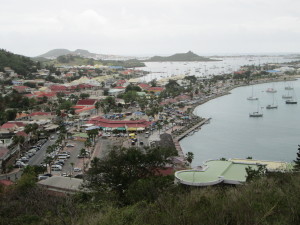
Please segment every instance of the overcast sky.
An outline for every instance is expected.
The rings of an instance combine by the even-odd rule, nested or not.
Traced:
[[[201,55],[214,54],[251,53],[300,52],[300,0],[105,0],[0,0],[0,47],[15,53],[31,56],[36,56],[56,48],[65,48],[70,50],[85,49],[95,53],[127,55],[138,55],[171,54],[178,52],[186,52],[191,50]]]

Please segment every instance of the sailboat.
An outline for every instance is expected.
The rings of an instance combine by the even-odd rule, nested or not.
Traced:
[[[251,96],[246,99],[249,100],[258,100],[258,97],[254,97],[253,94],[253,90],[254,88],[252,84],[252,91]]]
[[[293,87],[289,84],[288,83],[286,87],[285,85],[285,90],[293,90]]]
[[[263,117],[262,108],[264,107],[261,107],[261,111],[259,111],[259,103],[258,101],[257,107],[257,111],[253,112],[254,113],[249,113],[249,117]]]
[[[274,104],[275,101],[274,100],[275,100],[274,93],[272,94],[273,96],[273,101],[272,104],[267,105],[266,108],[267,109],[277,109],[278,107],[279,106]]]
[[[277,91],[274,87],[274,82],[272,85],[272,88],[268,88],[266,91],[266,92],[271,93],[276,93]]]
[[[283,99],[292,99],[292,97],[289,93],[289,91],[288,89],[288,93],[283,95],[282,96]]]
[[[297,104],[297,100],[295,99],[295,95],[293,92],[293,95],[291,99],[286,100],[286,104]]]

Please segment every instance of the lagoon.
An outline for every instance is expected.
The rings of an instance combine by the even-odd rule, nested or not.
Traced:
[[[210,159],[231,158],[245,158],[250,156],[256,159],[266,160],[285,161],[290,162],[295,159],[298,146],[300,142],[300,102],[296,105],[287,105],[282,97],[287,91],[283,89],[287,84],[285,82],[269,83],[254,85],[254,95],[259,97],[259,104],[263,109],[263,118],[253,118],[249,117],[249,113],[257,110],[258,101],[250,101],[246,98],[250,96],[252,90],[251,86],[241,87],[232,90],[230,95],[219,97],[195,108],[194,113],[199,116],[207,118],[211,116],[212,120],[209,124],[202,126],[201,130],[183,139],[180,143],[185,153],[189,151],[194,153],[194,157],[193,166],[201,165],[203,161]],[[278,109],[266,109],[265,107],[273,102],[273,94],[266,92],[267,89],[273,87],[278,91],[274,95],[276,101],[278,105]],[[295,92],[300,98],[300,80],[291,82]]]

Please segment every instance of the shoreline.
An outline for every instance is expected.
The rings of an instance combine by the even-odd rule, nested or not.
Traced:
[[[274,78],[266,80],[258,80],[257,79],[255,83],[247,84],[243,84],[235,85],[231,87],[228,87],[228,89],[221,93],[220,93],[198,102],[192,105],[190,113],[194,115],[194,116],[201,117],[194,113],[196,108],[197,107],[212,100],[226,95],[231,94],[231,91],[236,88],[247,86],[259,84],[276,82],[293,81],[297,80],[300,76],[300,75],[294,75],[293,77],[289,76],[290,77],[285,77],[278,79],[274,79]],[[172,136],[174,144],[178,153],[178,160],[185,164],[186,163],[186,159],[185,159],[183,150],[179,142],[183,139],[190,133],[196,129],[199,128],[201,129],[202,126],[212,119],[213,118],[202,118],[205,120],[203,120],[196,125],[189,129],[187,130],[190,132],[185,131],[183,136],[179,139],[175,137]]]

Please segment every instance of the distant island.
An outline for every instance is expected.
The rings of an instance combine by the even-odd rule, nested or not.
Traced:
[[[48,51],[48,52],[38,56],[38,57],[47,58],[56,58],[60,56],[67,55],[75,55],[84,57],[89,58],[96,57],[97,54],[93,53],[90,53],[89,51],[81,49],[78,49],[74,51],[71,51],[67,49],[55,49]]]
[[[200,56],[196,54],[191,51],[190,51],[186,53],[179,53],[169,56],[166,57],[158,56],[151,57],[150,59],[146,60],[143,61],[148,62],[163,62],[170,61],[174,62],[189,61],[197,61],[201,62],[212,61],[219,61],[221,60],[217,60],[204,57]]]

